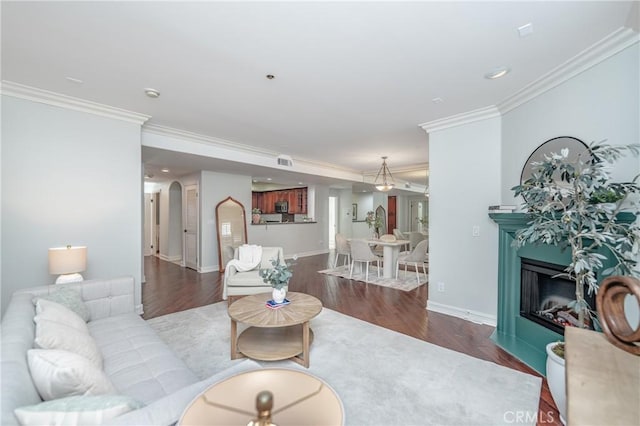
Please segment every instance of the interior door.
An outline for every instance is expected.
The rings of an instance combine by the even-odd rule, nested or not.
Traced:
[[[388,196],[388,227],[387,232],[392,234],[394,229],[397,228],[396,213],[397,200],[396,196]]]
[[[185,266],[189,268],[197,270],[198,266],[197,252],[198,242],[198,196],[197,185],[191,185],[186,187],[185,226],[184,232],[185,256]]]

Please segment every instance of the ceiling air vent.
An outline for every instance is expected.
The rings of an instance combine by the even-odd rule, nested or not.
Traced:
[[[291,167],[293,166],[293,162],[291,157],[287,155],[279,155],[277,158],[277,163],[278,165]]]

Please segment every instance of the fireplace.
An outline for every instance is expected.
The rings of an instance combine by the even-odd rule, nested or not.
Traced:
[[[575,282],[566,278],[558,275],[564,273],[565,266],[558,265],[533,259],[521,258],[521,268],[520,315],[557,333],[564,335],[565,327],[578,325],[577,314],[567,306],[571,301],[575,300]],[[585,287],[585,298],[590,307],[595,307],[593,295],[589,295]],[[592,328],[588,321],[587,327]]]

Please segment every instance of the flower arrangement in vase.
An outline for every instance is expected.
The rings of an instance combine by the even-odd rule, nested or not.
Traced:
[[[376,215],[374,211],[368,211],[366,215],[365,221],[368,225],[370,229],[372,228],[374,229],[373,234],[374,232],[373,238],[377,238],[378,234],[377,236],[378,231],[382,226],[382,219]]]
[[[272,268],[259,269],[259,274],[265,284],[269,284],[273,288],[272,295],[274,302],[281,303],[284,301],[289,282],[292,276],[292,271],[291,271],[293,264],[284,262],[285,263],[281,263],[276,259],[271,259]],[[294,256],[293,259],[296,260],[298,256]]]
[[[259,224],[261,220],[261,210],[258,208],[253,208],[252,211],[252,223],[255,224]]]

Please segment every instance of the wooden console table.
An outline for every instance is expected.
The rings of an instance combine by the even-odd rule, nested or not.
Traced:
[[[609,343],[602,333],[567,326],[565,330],[566,349],[565,353],[567,385],[567,420],[569,425],[640,425],[640,357],[626,352]]]

